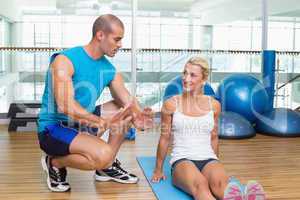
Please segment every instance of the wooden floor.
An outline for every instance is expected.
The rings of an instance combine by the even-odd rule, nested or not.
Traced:
[[[40,162],[41,151],[39,149],[35,133],[8,133],[6,126],[0,126],[0,199],[3,200],[64,200],[123,199],[156,199],[136,161],[136,156],[155,155],[157,142],[159,135],[157,131],[153,131],[149,133],[144,133],[137,136],[136,141],[126,141],[117,157],[122,161],[124,167],[132,172],[137,174],[141,179],[139,183],[135,185],[129,185],[113,183],[97,183],[93,181],[93,172],[84,172],[77,170],[69,170],[69,180],[73,190],[69,193],[52,193],[48,191],[45,181],[45,175],[41,169]],[[229,175],[233,175],[245,182],[250,179],[255,179],[259,181],[263,184],[269,200],[300,200],[300,138],[281,138],[258,135],[255,138],[243,140],[221,140],[220,145],[221,158]]]

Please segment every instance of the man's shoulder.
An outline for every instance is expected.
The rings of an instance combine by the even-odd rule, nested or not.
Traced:
[[[68,48],[58,52],[55,52],[55,53],[51,55],[50,63],[51,63],[57,58],[61,59],[61,58],[65,57],[63,58],[67,58],[70,59],[70,55],[71,56],[80,49],[80,46],[75,46],[77,47]]]
[[[65,49],[59,53],[62,54],[66,54],[64,55],[73,54],[77,52],[82,50],[80,49],[83,47],[79,46],[75,46],[77,47],[73,47]]]

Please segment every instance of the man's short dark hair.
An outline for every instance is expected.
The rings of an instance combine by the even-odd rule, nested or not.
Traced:
[[[110,33],[112,31],[111,26],[111,24],[115,23],[124,29],[124,26],[122,22],[119,18],[114,15],[110,14],[106,14],[98,17],[93,24],[92,32],[93,36],[94,37],[99,30],[101,30],[106,33]]]

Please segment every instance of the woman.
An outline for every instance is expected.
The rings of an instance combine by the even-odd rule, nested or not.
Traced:
[[[243,195],[244,191],[240,184],[236,181],[229,181],[229,177],[227,176],[223,166],[218,159],[218,118],[221,111],[220,103],[213,98],[203,94],[203,87],[208,77],[209,71],[208,63],[203,59],[199,57],[194,57],[189,59],[184,68],[183,77],[183,94],[175,96],[165,101],[162,108],[161,134],[158,146],[156,164],[152,179],[153,182],[158,182],[165,177],[162,170],[163,163],[168,150],[168,145],[172,138],[173,140],[170,164],[171,165],[173,184],[184,191],[191,195],[197,200],[213,200],[217,199],[236,200],[249,199],[253,200],[258,199],[266,199],[262,187],[256,182],[249,182],[245,190],[247,194]]]

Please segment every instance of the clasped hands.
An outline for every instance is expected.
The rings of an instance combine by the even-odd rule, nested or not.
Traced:
[[[152,128],[154,123],[153,120],[154,115],[152,109],[147,107],[145,108],[141,111],[136,109],[132,103],[124,107],[125,108],[120,108],[120,110],[111,117],[109,118],[102,118],[101,124],[102,130],[99,132],[104,132],[105,130],[110,129],[114,132],[124,132],[123,128],[124,129],[127,129],[133,125],[136,129],[141,130]]]

